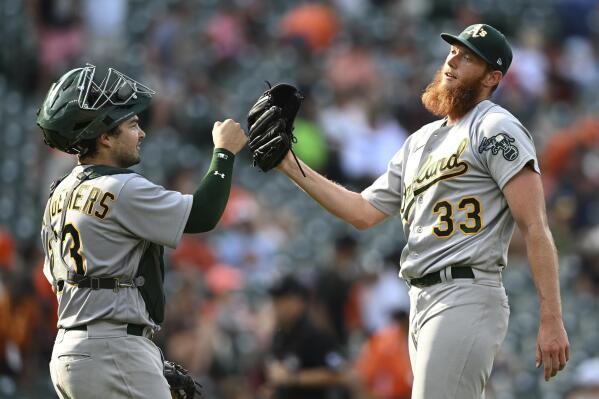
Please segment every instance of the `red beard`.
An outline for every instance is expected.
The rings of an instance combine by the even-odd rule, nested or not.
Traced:
[[[479,101],[480,95],[483,89],[481,82],[484,76],[471,78],[467,80],[461,79],[455,87],[451,88],[444,87],[442,84],[442,70],[438,70],[435,75],[433,80],[427,87],[422,95],[421,100],[426,109],[433,114],[440,117],[448,116],[452,119],[459,119],[468,113]]]

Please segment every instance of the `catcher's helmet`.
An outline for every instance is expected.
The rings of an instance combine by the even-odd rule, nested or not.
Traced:
[[[82,141],[93,139],[113,128],[125,120],[147,108],[155,91],[110,67],[102,82],[98,83],[94,80],[95,66],[88,64],[84,67],[73,69],[64,74],[57,82],[52,85],[37,115],[37,124],[43,132],[44,140],[49,146],[71,154],[85,154],[86,147],[81,145]]]

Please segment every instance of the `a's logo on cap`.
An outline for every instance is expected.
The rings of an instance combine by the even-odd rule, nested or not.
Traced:
[[[498,58],[497,60],[497,64],[501,66],[503,63],[501,58]]]
[[[482,24],[476,24],[478,25],[474,25],[466,30],[465,33],[470,35],[472,37],[484,37],[487,35],[487,31],[484,28]]]
[[[484,37],[488,34],[487,33],[482,26],[478,31],[473,34],[473,37]]]

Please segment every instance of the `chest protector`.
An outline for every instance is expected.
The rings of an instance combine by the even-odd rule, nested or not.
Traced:
[[[66,273],[57,272],[57,278],[54,271],[54,261],[50,262],[50,268],[56,293],[62,291],[65,283],[78,286],[79,288],[98,289],[112,289],[116,293],[121,288],[138,288],[150,317],[155,323],[160,324],[164,321],[165,311],[165,304],[163,246],[153,243],[149,243],[140,260],[135,277],[131,280],[125,281],[112,277],[97,277],[80,274],[69,268],[62,257],[58,254],[63,267],[66,268]],[[77,182],[65,198],[59,232],[53,230],[50,221],[50,211],[46,211],[44,224],[52,243],[51,247],[53,251],[61,248],[66,213],[66,206],[70,201],[73,193],[79,185],[88,180],[107,175],[136,173],[132,170],[100,165],[92,165],[77,175]],[[50,191],[50,198],[53,194],[55,189],[66,176],[52,183]],[[54,259],[51,253],[49,258]]]

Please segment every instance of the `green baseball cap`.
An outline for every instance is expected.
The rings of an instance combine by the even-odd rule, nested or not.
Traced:
[[[479,56],[490,65],[493,69],[501,71],[505,75],[512,61],[512,51],[509,43],[504,35],[499,31],[493,27],[487,24],[474,24],[466,28],[457,36],[446,33],[441,33],[441,38],[450,44],[460,44],[465,46]]]

